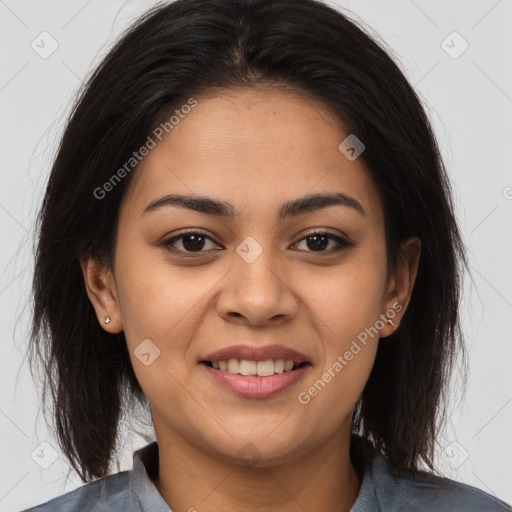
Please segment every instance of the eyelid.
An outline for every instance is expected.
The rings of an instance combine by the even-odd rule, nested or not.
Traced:
[[[196,253],[179,250],[177,250],[171,246],[183,237],[194,234],[201,235],[206,238],[219,245],[222,245],[206,232],[199,228],[187,228],[175,235],[169,238],[164,239],[160,245],[163,245],[166,249],[180,253],[180,254],[191,255],[198,254],[196,255],[204,254],[209,251],[200,251]]]
[[[318,255],[329,255],[340,251],[344,249],[357,246],[354,242],[352,242],[344,235],[336,234],[329,231],[325,228],[314,228],[313,230],[302,234],[298,240],[291,245],[294,246],[308,238],[317,235],[323,235],[336,242],[337,246],[333,249],[326,251],[318,251]],[[172,245],[186,235],[192,235],[194,234],[201,235],[213,242],[220,245],[217,241],[206,232],[199,228],[186,228],[186,229],[171,237],[164,240],[161,245],[168,250],[190,257],[198,256],[202,254],[206,254],[211,251],[200,251],[196,252],[190,251],[185,251],[174,248]],[[316,251],[305,251],[303,252],[315,254]]]
[[[310,237],[317,235],[322,235],[327,237],[331,240],[334,240],[337,244],[336,248],[326,251],[319,251],[318,254],[327,256],[338,252],[344,249],[357,246],[354,242],[351,242],[347,236],[339,234],[333,233],[324,228],[314,228],[314,230],[307,232],[300,237],[293,245],[295,245],[301,242]],[[305,251],[306,253],[315,254],[316,251]]]

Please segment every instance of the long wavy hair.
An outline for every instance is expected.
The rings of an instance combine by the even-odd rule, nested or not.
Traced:
[[[139,18],[118,40],[81,89],[68,120],[54,160],[42,205],[36,222],[37,245],[33,283],[33,315],[28,350],[32,376],[38,367],[43,385],[43,408],[51,397],[51,424],[62,450],[84,482],[107,475],[117,444],[121,417],[148,403],[132,368],[123,331],[113,336],[101,328],[87,294],[78,258],[88,253],[111,265],[115,246],[120,200],[137,170],[137,166],[102,199],[95,192],[141,147],[155,128],[189,97],[260,84],[287,88],[321,101],[367,146],[361,157],[380,193],[384,206],[388,273],[394,269],[400,255],[400,242],[411,235],[422,240],[422,253],[410,303],[398,329],[379,347],[373,369],[353,414],[353,433],[361,442],[350,447],[362,468],[376,451],[385,455],[396,473],[412,474],[420,470],[421,461],[434,471],[434,445],[446,415],[446,389],[457,354],[465,354],[458,312],[464,270],[468,268],[465,250],[454,214],[452,191],[429,120],[415,91],[383,46],[345,15],[317,0],[179,0],[158,5]]]

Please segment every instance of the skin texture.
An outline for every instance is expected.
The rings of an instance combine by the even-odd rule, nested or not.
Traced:
[[[296,396],[311,387],[350,347],[357,336],[398,303],[402,310],[379,330],[383,339],[397,328],[410,300],[422,243],[416,237],[404,243],[404,258],[386,283],[386,254],[383,209],[378,190],[360,158],[350,162],[337,148],[347,135],[341,122],[320,103],[283,90],[246,88],[197,97],[198,105],[144,158],[122,201],[113,271],[90,257],[81,260],[87,291],[102,327],[112,334],[124,330],[134,370],[150,403],[160,455],[157,489],[174,511],[260,510],[285,511],[307,510],[348,511],[357,497],[361,481],[348,456],[353,408],[371,372],[379,339],[376,335],[305,405]],[[297,383],[273,397],[262,399],[241,397],[220,387],[198,362],[215,349],[243,343],[256,346],[278,343],[305,353],[312,364]],[[366,216],[347,206],[335,205],[277,222],[277,212],[282,203],[310,193],[346,193],[362,203]],[[236,214],[233,221],[175,206],[167,206],[143,215],[146,205],[170,192],[206,196],[232,204]],[[175,253],[161,244],[186,228],[197,228],[211,238],[191,258],[184,255],[193,245],[180,238],[174,243]],[[333,253],[338,244],[333,239],[323,250],[303,237],[320,228],[355,244]],[[252,264],[241,258],[235,249],[250,235],[264,250]],[[161,354],[147,367],[133,353],[144,339],[151,339]],[[248,452],[254,456],[250,463],[242,456]],[[109,324],[103,323],[107,314],[113,319]]]

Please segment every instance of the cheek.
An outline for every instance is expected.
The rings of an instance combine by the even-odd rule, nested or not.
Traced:
[[[140,253],[138,258],[129,259],[119,266],[119,296],[123,326],[132,365],[138,382],[152,405],[172,403],[179,408],[184,400],[182,383],[187,380],[186,351],[197,327],[197,313],[200,308],[200,299],[209,288],[205,286],[205,280],[187,278],[171,272],[169,265],[162,264],[162,259],[149,264]]]
[[[323,322],[325,331],[329,337],[330,341],[327,346],[338,350],[342,350],[347,341],[357,337],[364,329],[374,325],[382,311],[382,299],[385,282],[385,269],[373,258],[364,258],[359,253],[345,264],[338,267],[331,273],[319,279],[309,281],[309,291],[304,290],[304,297],[308,297],[308,305]]]
[[[167,394],[167,399],[180,400],[179,392],[182,387],[177,383],[187,381],[191,361],[190,344],[205,317],[205,308],[209,303],[209,292],[214,293],[219,279],[219,271],[208,267],[179,267],[171,265],[163,252],[152,247],[142,247],[132,248],[121,244],[117,252],[116,277],[123,327],[133,367],[139,383],[150,400],[154,398],[158,400],[162,393]],[[149,352],[150,356],[141,360],[138,356]],[[146,366],[148,359],[153,362]],[[222,269],[221,276],[226,272]],[[153,392],[158,395],[153,397]]]
[[[364,260],[360,258],[358,262],[341,267],[329,280],[319,282],[316,292],[308,294],[311,300],[309,305],[318,320],[317,325],[321,330],[323,351],[322,359],[313,379],[307,384],[313,386],[305,391],[312,400],[325,403],[353,406],[362,390],[371,371],[375,357],[379,338],[379,331],[383,326],[379,316],[382,312],[382,295],[385,278],[385,269],[373,259]],[[312,397],[323,395],[318,399]]]
[[[348,418],[367,381],[374,363],[379,340],[379,333],[375,326],[379,318],[381,289],[374,284],[375,280],[354,279],[347,277],[339,281],[340,287],[336,294],[330,293],[330,300],[318,303],[323,305],[316,310],[321,321],[316,324],[322,329],[322,342],[323,352],[321,360],[310,377],[301,388],[297,397],[298,402],[308,409],[308,419],[315,431],[327,435],[334,428]]]
[[[116,279],[123,326],[126,336],[132,343],[142,336],[143,338],[154,336],[159,343],[166,343],[176,331],[180,330],[182,320],[188,316],[196,304],[209,288],[200,269],[180,269],[171,265],[165,258],[164,249],[144,246],[139,240],[139,244],[120,243],[116,255]]]

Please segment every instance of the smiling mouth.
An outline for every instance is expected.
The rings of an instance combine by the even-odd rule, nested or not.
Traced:
[[[290,372],[310,364],[309,362],[296,362],[292,360],[276,359],[270,359],[263,361],[256,361],[233,359],[228,360],[210,361],[202,361],[200,363],[220,371],[238,375],[256,377],[269,377],[278,374]]]

